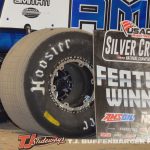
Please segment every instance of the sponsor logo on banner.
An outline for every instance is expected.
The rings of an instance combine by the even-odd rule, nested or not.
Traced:
[[[122,127],[118,130],[120,131],[127,132],[138,132],[138,128],[129,127],[131,128],[123,127]]]
[[[141,123],[148,124],[150,124],[150,114],[147,113],[149,112],[142,112],[141,119]]]
[[[136,134],[130,133],[126,133],[124,136],[124,138],[129,139],[134,139],[138,136]]]
[[[141,29],[138,27],[132,22],[128,20],[125,20],[120,23],[122,28],[125,35],[126,36],[128,37],[130,34],[131,37],[138,38],[150,38],[150,29],[141,28]]]
[[[116,32],[116,36],[115,33],[115,31],[108,31],[106,32],[104,40],[102,58],[106,61],[116,62],[141,63],[150,63],[150,29],[141,29],[133,27],[135,25],[129,21],[128,21],[129,23],[129,25],[125,26],[124,24],[123,27],[124,32]],[[130,31],[131,29],[132,31],[132,32]],[[127,22],[126,20],[125,22]]]
[[[64,138],[61,138],[53,136],[39,136],[38,138],[37,134],[34,134],[30,135],[20,135],[18,138],[19,142],[20,140],[19,148],[18,146],[19,150],[30,149],[34,147],[35,146],[39,146],[47,144],[55,144],[59,145],[61,144],[65,144],[66,142]]]
[[[113,137],[114,138],[122,138],[122,134],[118,132],[114,134]]]
[[[103,121],[107,123],[112,122],[110,123],[115,122],[130,122],[135,120],[135,114],[121,113],[105,113],[105,115],[102,119],[101,121]]]
[[[100,137],[105,138],[111,138],[112,134],[111,133],[103,132],[101,134],[100,132]]]
[[[39,16],[41,14],[38,9],[32,8],[27,8],[23,10],[22,15],[23,15],[28,18],[35,18]]]
[[[138,132],[141,134],[150,134],[150,127],[146,128],[148,127],[142,127],[138,129]]]

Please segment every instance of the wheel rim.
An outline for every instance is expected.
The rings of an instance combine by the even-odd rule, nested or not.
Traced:
[[[69,112],[74,113],[78,113],[87,109],[90,108],[93,103],[93,92],[94,86],[93,73],[93,69],[91,65],[89,65],[88,61],[84,60],[79,59],[81,58],[74,59],[70,59],[70,58],[63,61],[61,61],[54,71],[53,74],[50,75],[50,86],[49,91],[50,91],[53,98],[52,98],[55,104],[63,110]],[[75,90],[78,90],[78,93],[75,99],[74,97],[73,100],[70,100],[69,97]],[[75,70],[76,74],[75,75],[71,75],[71,74],[68,70],[68,66]],[[88,80],[90,81],[86,81],[80,82],[80,87],[77,85],[79,81],[83,81],[81,80]],[[88,86],[88,90],[85,90],[86,86]],[[84,77],[86,73],[86,79],[83,79]],[[74,84],[73,82],[74,79]]]

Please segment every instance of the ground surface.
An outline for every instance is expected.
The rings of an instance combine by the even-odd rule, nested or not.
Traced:
[[[42,146],[37,146],[32,148],[31,150],[150,150],[150,145],[148,144],[112,144],[78,144],[82,142],[78,141],[75,140],[71,141],[73,143],[71,144],[70,145],[68,140],[66,140],[66,144],[59,145],[55,144],[50,145],[50,144]],[[18,135],[22,135],[27,134],[13,125],[12,123],[8,122],[6,123],[0,124],[0,150],[18,150],[19,141],[18,140]]]

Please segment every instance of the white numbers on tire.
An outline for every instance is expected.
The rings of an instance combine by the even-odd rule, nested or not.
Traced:
[[[89,122],[90,121],[85,121],[83,122],[84,124],[83,130],[88,130],[90,126],[91,127],[95,127],[95,122],[93,118],[88,119],[91,121]]]

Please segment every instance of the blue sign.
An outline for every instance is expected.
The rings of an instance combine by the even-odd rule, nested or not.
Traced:
[[[120,21],[127,20],[133,21],[135,23],[141,28],[145,28],[147,24],[148,20],[147,19],[149,14],[148,13],[148,0],[134,0],[130,3],[124,0],[72,0],[71,27],[80,28],[82,28],[82,25],[85,24],[93,24],[96,30],[97,29],[119,29],[120,25]]]

